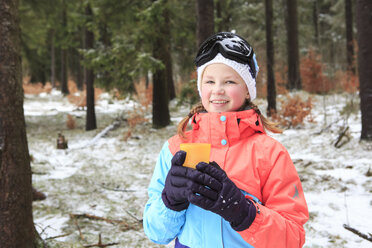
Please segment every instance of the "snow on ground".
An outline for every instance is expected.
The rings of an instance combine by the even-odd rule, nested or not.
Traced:
[[[98,242],[98,235],[102,234],[102,243],[120,243],[115,247],[173,247],[155,245],[148,240],[137,220],[142,218],[143,208],[147,199],[146,189],[151,177],[155,161],[163,143],[170,135],[176,132],[175,126],[188,112],[187,107],[177,107],[175,101],[171,103],[171,114],[173,125],[159,130],[152,129],[149,122],[137,125],[131,132],[129,139],[125,138],[128,132],[128,113],[139,106],[129,98],[119,101],[111,99],[108,94],[103,94],[96,106],[97,130],[85,132],[85,112],[72,105],[56,90],[49,94],[43,94],[36,96],[26,95],[24,105],[30,154],[32,155],[33,186],[48,195],[46,200],[33,203],[34,220],[37,230],[51,247],[81,247]],[[372,232],[372,178],[365,175],[372,164],[372,144],[358,142],[361,130],[360,113],[350,115],[347,121],[350,128],[351,140],[340,148],[333,147],[346,118],[339,114],[351,97],[347,95],[331,95],[325,97],[313,96],[314,104],[312,114],[313,122],[307,121],[302,128],[288,129],[282,134],[270,134],[287,148],[293,160],[301,178],[310,213],[310,220],[305,226],[307,233],[305,247],[372,247],[370,242],[359,237],[343,228],[343,224],[347,224],[365,233]],[[56,150],[57,133],[62,133],[68,140],[69,149],[65,150]],[[102,137],[97,135],[115,121],[120,121],[121,125]],[[73,115],[78,127],[71,130],[66,127],[67,114]],[[123,223],[73,217],[80,214],[92,215]],[[258,98],[257,103],[263,111],[266,107],[264,101]],[[323,130],[328,124],[332,124],[327,129]],[[149,113],[146,118],[152,119]],[[52,238],[60,235],[64,237]]]

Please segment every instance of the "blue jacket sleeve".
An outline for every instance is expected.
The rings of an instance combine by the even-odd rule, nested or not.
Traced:
[[[158,158],[153,175],[148,188],[148,192],[149,198],[145,206],[143,217],[143,225],[145,233],[151,241],[160,244],[167,244],[177,237],[185,221],[185,210],[178,212],[167,208],[164,204],[161,198],[162,191],[164,187],[166,177],[170,168],[171,164],[172,155],[168,147],[168,141],[163,146]]]

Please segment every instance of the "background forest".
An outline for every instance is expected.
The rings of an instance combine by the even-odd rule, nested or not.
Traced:
[[[166,37],[166,43],[170,45],[172,75],[178,93],[192,77],[194,69],[193,60],[197,47],[195,1],[132,1],[106,1],[102,0],[82,1],[45,1],[22,0],[20,7],[23,60],[23,73],[30,83],[48,83],[62,85],[67,78],[73,79],[79,89],[83,89],[84,80],[84,68],[93,69],[95,76],[95,86],[110,90],[117,89],[122,94],[133,91],[135,82],[147,77],[154,69],[165,65],[153,56],[155,38],[159,36]],[[347,67],[345,0],[320,0],[312,1],[298,0],[298,40],[304,89],[317,93],[345,90],[341,83]],[[265,8],[264,1],[221,0],[214,2],[214,31],[229,31],[234,30],[249,41],[255,49],[260,66],[259,86],[261,91],[260,97],[265,97],[266,73]],[[280,90],[284,90],[287,80],[287,34],[286,21],[287,17],[286,0],[273,1],[273,39],[275,46],[275,77]],[[94,37],[93,46],[88,48],[86,44],[86,31],[92,32]],[[164,20],[167,27],[162,34],[157,28]],[[355,36],[354,20],[350,20],[353,27],[351,31],[354,48]],[[313,75],[306,71],[310,65],[317,74]],[[328,80],[322,89],[319,80]],[[166,9],[166,18],[162,14]]]
[[[194,0],[190,1],[170,0],[145,0],[141,1],[121,0],[0,0],[0,247],[161,247],[150,242],[143,233],[141,221],[142,210],[147,199],[146,190],[160,148],[169,135],[176,132],[175,126],[199,99],[195,83],[196,76],[193,61],[198,47],[205,38],[218,31],[233,31],[247,39],[254,49],[260,68],[257,81],[257,106],[268,116],[279,123],[285,131],[283,135],[270,134],[287,147],[302,180],[311,217],[305,227],[307,235],[306,247],[369,247],[371,239],[371,226],[366,220],[371,219],[372,170],[371,143],[372,135],[371,92],[371,49],[369,44],[372,37],[370,29],[372,6],[370,0]],[[7,68],[16,68],[13,75],[5,72]],[[363,53],[359,53],[358,44],[363,44]],[[32,202],[37,197],[45,200]],[[12,66],[2,66],[9,62]]]

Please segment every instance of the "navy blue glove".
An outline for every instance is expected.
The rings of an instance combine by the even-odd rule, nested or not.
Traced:
[[[195,186],[192,190],[192,193],[188,195],[189,202],[202,208],[213,212],[219,215],[229,222],[235,231],[242,231],[250,227],[256,216],[256,207],[250,200],[246,199],[242,192],[240,190],[228,177],[225,172],[219,167],[217,163],[213,162],[209,164],[202,162],[196,166],[197,170],[215,179],[215,181],[211,182],[207,185],[204,185],[203,189],[199,190]]]
[[[164,188],[162,192],[162,199],[166,207],[176,211],[181,211],[189,207],[188,195],[193,191],[199,191],[204,193],[210,197],[216,197],[216,192],[204,192],[207,189],[203,186],[218,183],[215,179],[208,175],[197,170],[190,168],[182,166],[185,160],[186,156],[186,152],[182,151],[178,151],[174,156],[171,161],[172,165],[167,175]]]

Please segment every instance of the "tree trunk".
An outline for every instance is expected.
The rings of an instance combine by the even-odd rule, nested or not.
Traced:
[[[87,69],[85,65],[81,65],[82,67],[83,76],[82,74],[83,80],[83,89],[85,84],[86,87],[87,77]],[[82,44],[84,45],[82,45],[84,50],[87,49],[86,46],[86,37],[87,27],[83,27]],[[83,57],[82,58],[83,60]]]
[[[171,53],[171,38],[170,25],[169,12],[168,7],[165,7],[163,14],[165,22],[164,24],[165,26],[165,30],[164,28],[165,33],[166,49],[164,52],[166,71],[167,83],[169,96],[169,100],[173,100],[176,96],[173,78],[172,60]]]
[[[94,93],[94,74],[92,69],[86,69],[86,98],[87,108],[86,127],[86,131],[97,129],[95,112]],[[85,40],[86,44],[85,45],[86,49],[90,49],[93,48],[94,40],[94,36],[93,32],[90,31],[88,27],[86,27],[85,36],[86,34]],[[85,10],[85,11],[86,16],[88,24],[93,19],[93,15],[92,10],[89,4],[88,4]]]
[[[68,82],[67,75],[68,77],[67,68],[67,50],[65,46],[67,46],[67,44],[63,44],[61,51],[61,91],[63,95],[69,95]],[[62,26],[64,35],[66,35],[67,31],[67,17],[65,4],[63,4],[62,17]]]
[[[168,104],[169,102],[169,93],[168,89],[166,69],[164,68],[155,71],[153,75],[153,101],[152,120],[152,124],[154,128],[161,128],[166,126],[170,124],[170,117]],[[164,20],[157,20],[157,23],[154,24],[154,28],[157,29],[156,36],[152,38],[154,39],[153,48],[153,54],[154,58],[159,59],[166,67],[166,53],[163,52],[167,50],[167,40],[165,40],[166,34],[165,36],[167,26]]]
[[[300,66],[299,57],[298,30],[297,6],[297,0],[287,0],[287,10],[288,14],[287,25],[287,39],[288,67],[288,89],[292,90],[295,89],[302,89],[299,69]]]
[[[204,40],[205,40],[214,33],[214,9],[213,0],[196,0],[196,5],[197,27],[196,33],[197,41],[197,47],[199,47]]]
[[[77,86],[80,91],[83,91],[84,89],[84,85],[86,81],[86,76],[85,67],[82,65],[83,57],[84,56],[79,53],[78,58],[79,62],[78,67],[79,65],[78,74]],[[85,49],[85,35],[86,29],[87,28],[83,27],[79,30],[79,39],[80,47],[83,49]]]
[[[21,62],[20,35],[18,12],[18,0],[0,0],[0,112],[0,247],[35,247],[35,236],[32,212],[32,192],[30,158],[28,149],[23,104],[23,96]]]
[[[230,30],[232,16],[235,8],[233,1],[229,0],[216,0],[218,1],[214,1],[215,5],[216,17],[215,24],[215,28],[217,32],[228,31]]]
[[[276,112],[276,88],[275,84],[274,65],[274,46],[272,30],[273,20],[273,4],[272,0],[265,0],[265,7],[266,29],[266,37],[267,59],[267,101],[268,99],[267,115],[271,116],[271,114]]]
[[[222,8],[221,4],[222,6],[221,0],[217,0],[216,3],[216,15],[218,22],[216,23],[217,27],[217,32],[218,32],[227,31],[223,29],[222,16]]]
[[[353,38],[353,26],[352,7],[352,1],[350,0],[345,0],[345,11],[346,31],[346,41],[347,61],[347,70],[355,74],[354,57]]]
[[[111,34],[109,31],[107,23],[102,21],[99,24],[100,42],[104,45],[105,49],[107,48],[108,50],[111,46]],[[101,73],[101,79],[108,83],[113,81],[110,71],[107,70]]]
[[[361,108],[362,123],[361,140],[367,140],[372,141],[372,72],[371,68],[372,62],[372,42],[371,44],[372,36],[372,14],[372,0],[357,0],[357,8],[356,12],[357,20],[356,18],[358,32],[357,36],[358,44],[358,68],[359,72]]]
[[[56,76],[55,71],[55,30],[53,29],[52,28],[50,37],[51,41],[51,82],[52,88],[55,88],[56,86],[55,80]]]
[[[319,50],[319,29],[318,6],[318,0],[313,0],[313,16],[314,34],[314,40]]]
[[[67,78],[67,50],[63,48],[61,50],[61,91],[63,95],[67,95],[69,94]]]
[[[83,91],[84,87],[83,88],[84,82],[84,71],[83,73],[84,68],[81,64],[81,61],[82,59],[80,54],[76,55],[78,56],[77,58],[78,62],[77,69],[77,73],[76,84],[79,91]]]

